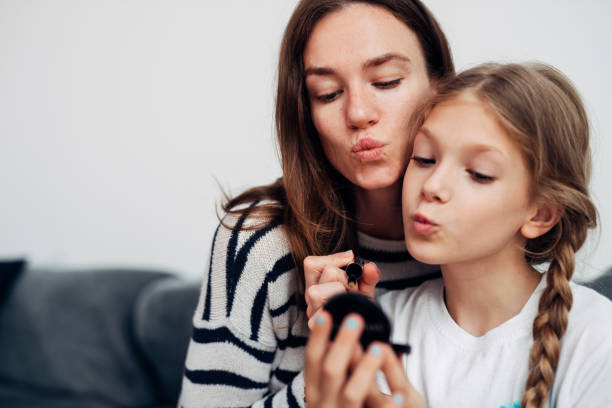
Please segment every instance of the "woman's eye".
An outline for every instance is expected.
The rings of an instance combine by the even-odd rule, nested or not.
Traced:
[[[473,170],[467,170],[473,180],[480,183],[488,183],[494,181],[495,179],[494,177],[483,174]]]
[[[419,167],[427,167],[432,165],[435,164],[435,159],[418,156],[414,156],[410,158],[410,160],[415,162],[415,164]]]
[[[322,95],[320,95],[316,96],[316,99],[320,102],[326,103],[335,100],[339,95],[343,93],[342,89],[334,92]]]
[[[373,83],[373,84],[376,88],[383,89],[388,89],[393,88],[399,85],[402,79],[403,78],[399,78],[389,81],[382,81]]]

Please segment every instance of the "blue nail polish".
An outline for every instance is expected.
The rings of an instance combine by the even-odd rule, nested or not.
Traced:
[[[357,319],[353,317],[349,317],[346,321],[346,323],[345,323],[348,328],[352,330],[356,330],[358,327],[358,323]]]
[[[377,345],[374,345],[370,347],[370,353],[375,356],[379,356],[383,353],[382,352],[381,348]]]
[[[315,317],[315,322],[317,325],[321,325],[325,323],[325,318],[323,316],[319,315]]]
[[[393,395],[393,400],[395,404],[399,405],[403,404],[403,402],[404,400],[402,395],[397,393]]]

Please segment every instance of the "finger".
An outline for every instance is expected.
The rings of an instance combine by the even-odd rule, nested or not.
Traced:
[[[363,274],[359,282],[359,292],[367,296],[372,299],[374,299],[375,290],[376,284],[381,280],[381,274],[377,266],[373,262],[369,262],[363,266]]]
[[[383,359],[382,350],[379,344],[373,343],[368,349],[352,372],[349,380],[343,390],[341,398],[342,406],[362,406],[370,392],[371,386],[376,383],[376,374],[382,365]]]
[[[353,261],[354,257],[353,251],[349,250],[349,251],[337,253],[325,256],[309,256],[305,258],[303,262],[305,278],[305,284],[306,288],[314,284],[318,283],[321,274],[325,266],[329,264],[337,267],[341,267]]]
[[[368,395],[366,401],[365,406],[370,407],[382,407],[389,406],[390,396],[382,393],[379,388],[377,383],[370,385]]]
[[[361,359],[362,359],[364,352],[361,346],[354,348],[349,365],[349,370],[353,370],[358,364]]]
[[[306,398],[311,404],[315,404],[319,400],[320,392],[320,387],[319,380],[321,376],[320,372],[324,356],[329,346],[329,337],[332,327],[332,321],[331,317],[326,311],[322,310],[317,317],[316,322],[310,333],[304,354],[305,356],[305,384]]]
[[[346,272],[342,269],[332,265],[326,265],[323,270],[320,276],[318,283],[319,284],[331,282],[338,282],[342,283],[347,286],[348,282],[348,278]]]
[[[363,319],[355,313],[350,313],[343,321],[334,341],[331,345],[323,363],[321,380],[322,384],[321,389],[323,393],[323,399],[327,398],[330,401],[337,401],[338,395],[342,386],[346,380],[349,364],[354,348],[358,346],[358,341],[364,326]]]
[[[327,313],[324,308],[319,308],[314,314],[308,321],[308,328],[311,330],[313,330],[318,321],[317,320],[319,315],[320,315],[323,313]]]
[[[391,395],[382,394],[375,384],[370,389],[368,396],[367,395],[365,406],[368,407],[396,408],[398,407],[421,408],[426,408],[425,405],[416,405],[408,403],[404,397],[402,393],[398,393]]]
[[[396,355],[389,345],[381,345],[384,355],[382,369],[390,389],[393,395],[393,400],[395,404],[402,405],[403,401],[411,407],[424,407],[425,405],[423,398],[413,386],[408,379],[401,362],[401,358]]]
[[[327,283],[319,284],[310,287],[306,290],[305,297],[307,305],[307,315],[309,318],[313,316],[330,298],[338,294],[346,292],[346,288],[341,282],[331,282]]]

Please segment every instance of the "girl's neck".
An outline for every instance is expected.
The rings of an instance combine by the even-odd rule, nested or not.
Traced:
[[[511,253],[500,253],[489,259],[441,266],[444,281],[446,305],[450,315],[457,324],[467,332],[476,337],[480,337],[518,314],[531,296],[541,279],[541,274],[526,263],[522,251],[508,251]]]
[[[377,238],[393,240],[402,240],[404,236],[403,230],[401,204],[401,178],[398,182],[386,188],[374,190],[367,190],[357,187],[353,190],[356,204],[355,210],[357,225],[357,229],[362,232]]]

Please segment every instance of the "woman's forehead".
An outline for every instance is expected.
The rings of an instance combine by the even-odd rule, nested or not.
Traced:
[[[412,30],[390,12],[382,7],[361,3],[357,3],[329,13],[316,24],[308,40],[304,53],[304,62],[306,67],[330,66],[348,64],[362,64],[367,60],[391,53],[405,56],[414,62],[422,61],[423,57],[418,39]]]

